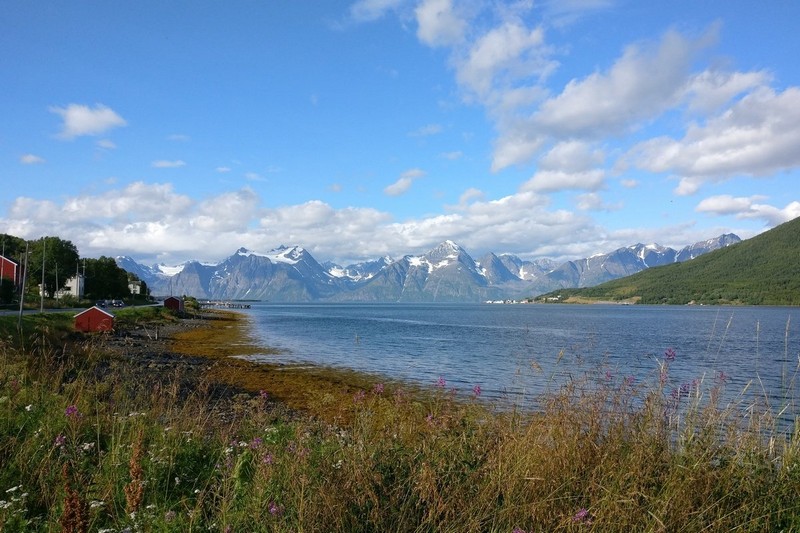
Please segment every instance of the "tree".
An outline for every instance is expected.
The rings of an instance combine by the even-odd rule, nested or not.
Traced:
[[[102,256],[98,259],[85,259],[85,293],[88,298],[95,299],[120,299],[130,297],[130,291],[128,285],[128,276],[127,272],[119,267],[114,259],[106,256]]]
[[[52,296],[60,289],[65,286],[67,279],[75,275],[79,258],[78,250],[71,241],[49,236],[30,242],[30,253],[28,261],[28,279],[32,287],[42,282],[42,272],[44,268],[44,295]]]

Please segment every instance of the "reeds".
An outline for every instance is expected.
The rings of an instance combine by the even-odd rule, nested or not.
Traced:
[[[572,381],[526,408],[496,411],[477,398],[457,398],[442,381],[423,393],[377,383],[357,389],[331,390],[320,416],[291,414],[266,391],[242,392],[222,400],[212,395],[213,383],[201,382],[190,392],[181,391],[179,371],[141,387],[141,378],[125,361],[103,356],[101,343],[73,347],[69,357],[57,357],[52,341],[39,341],[22,351],[4,342],[0,359],[0,528],[4,531],[476,531],[800,531],[800,433],[779,431],[768,408],[720,402],[725,379],[700,380],[683,386],[669,383],[669,353],[656,366],[653,383],[640,383],[599,372]]]

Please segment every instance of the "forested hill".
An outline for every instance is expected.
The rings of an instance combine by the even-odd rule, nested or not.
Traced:
[[[583,289],[562,289],[537,298],[546,301],[560,295],[559,301],[635,301],[646,304],[737,304],[760,305],[800,305],[800,217],[750,239],[709,253],[689,261],[649,269],[630,276]]]

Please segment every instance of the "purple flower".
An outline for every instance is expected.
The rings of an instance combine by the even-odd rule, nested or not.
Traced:
[[[276,516],[281,515],[283,510],[281,506],[274,502],[270,502],[268,506],[268,509],[271,515]]]
[[[716,378],[718,382],[722,383],[726,383],[730,376],[726,374],[722,371],[718,371]]]
[[[446,380],[441,376],[440,375],[436,382],[436,387],[441,388],[445,388],[446,386]]]
[[[624,385],[628,386],[632,386],[633,385],[635,381],[635,377],[633,376],[626,376],[624,379]]]
[[[265,390],[261,389],[259,392],[259,395],[261,399],[265,401],[268,399],[269,393]]]
[[[675,360],[676,356],[676,351],[671,347],[670,347],[665,350],[664,355],[664,359],[669,362],[671,362]]]
[[[613,379],[613,375],[611,371],[609,370],[608,369],[605,373],[605,378],[607,381],[611,381]]]
[[[580,508],[575,514],[572,518],[573,522],[580,523],[584,523],[591,524],[591,517],[588,510],[585,508]]]
[[[254,437],[256,438],[253,438],[250,444],[251,449],[255,449],[259,447],[263,442],[262,438],[258,437]]]
[[[272,465],[274,462],[274,457],[271,453],[267,452],[263,457],[262,462],[267,465]]]
[[[515,527],[512,532],[513,533],[526,533],[526,531],[518,527]]]
[[[429,425],[433,425],[434,421],[434,417],[432,413],[429,413],[426,418],[426,421]]]
[[[81,415],[76,405],[72,404],[74,405],[69,405],[65,410],[65,416],[68,418],[77,418],[81,416]]]
[[[63,434],[59,434],[55,439],[54,442],[54,446],[59,447],[60,447],[64,446],[66,442],[66,438]]]
[[[381,395],[384,391],[384,384],[382,383],[378,383],[374,385],[373,389],[373,393],[377,395]]]
[[[481,396],[482,390],[481,386],[478,384],[476,384],[473,388],[473,394],[477,397]]]
[[[364,399],[366,394],[363,390],[359,390],[353,397],[353,400],[356,404]]]

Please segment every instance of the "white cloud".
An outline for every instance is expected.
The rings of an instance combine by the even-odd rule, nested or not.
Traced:
[[[151,166],[155,168],[179,168],[184,166],[187,164],[182,160],[156,160],[151,163]]]
[[[452,160],[457,160],[462,158],[463,156],[463,152],[459,151],[451,151],[449,152],[444,152],[440,154],[441,157],[445,159]]]
[[[686,96],[689,101],[689,108],[694,111],[709,112],[715,112],[728,103],[737,96],[769,83],[773,77],[765,71],[743,73],[706,70],[692,77],[689,81],[686,88]]]
[[[557,170],[545,170],[536,172],[533,177],[521,186],[520,191],[553,192],[570,189],[577,190],[585,190],[594,191],[599,189],[604,185],[605,177],[605,171],[598,169],[576,172],[568,172]]]
[[[224,166],[219,166],[214,170],[219,173],[226,173],[231,172],[232,169],[230,167]]]
[[[20,157],[20,163],[27,165],[42,164],[46,162],[44,158],[34,154],[25,154]]]
[[[430,46],[449,46],[457,44],[463,40],[467,25],[466,21],[454,10],[452,0],[422,0],[415,11],[418,25],[417,36],[421,41]]]
[[[443,129],[440,124],[430,124],[423,126],[414,131],[409,133],[409,136],[416,137],[422,137],[434,135],[441,133]]]
[[[691,124],[684,137],[678,140],[667,137],[661,137],[641,143],[630,152],[629,157],[638,167],[654,172],[668,172],[678,176],[681,180],[675,192],[682,195],[695,193],[705,182],[719,182],[738,175],[757,177],[767,176],[776,172],[800,166],[800,130],[797,126],[800,122],[800,88],[791,87],[778,94],[770,88],[762,87],[743,97],[731,107],[702,124]]]
[[[359,0],[350,6],[350,17],[357,22],[370,22],[382,18],[385,14],[394,10],[401,6],[406,0]]]
[[[390,196],[398,196],[404,194],[410,188],[414,181],[424,176],[425,172],[420,169],[415,168],[404,172],[398,180],[385,188],[384,193]]]
[[[99,148],[108,150],[112,150],[117,148],[116,144],[112,141],[108,139],[101,139],[96,142],[96,146]]]
[[[483,101],[489,103],[500,100],[494,93],[500,83],[501,92],[512,86],[512,82],[520,77],[527,79],[537,74],[544,75],[552,68],[551,62],[543,57],[544,32],[541,27],[529,28],[518,21],[508,21],[484,34],[472,45],[464,59],[458,61],[457,74],[458,81],[475,93]]]
[[[606,174],[604,170],[598,167],[604,162],[604,154],[599,150],[595,150],[585,142],[579,141],[567,141],[558,144],[540,158],[538,163],[539,169],[532,178],[522,185],[521,191],[553,192],[569,189],[596,191],[604,186]]]
[[[182,134],[172,134],[167,137],[167,140],[174,142],[187,142],[191,139],[188,135]]]
[[[639,186],[639,181],[635,179],[621,179],[620,182],[621,185],[626,188],[631,189],[635,188]]]
[[[760,195],[745,197],[734,197],[730,195],[719,195],[706,198],[697,204],[695,211],[716,215],[732,215],[739,219],[761,219],[771,226],[777,225],[800,216],[800,201],[793,201],[782,209],[762,203],[767,198]]]
[[[568,136],[593,137],[615,133],[622,133],[636,126],[641,121],[656,117],[679,102],[695,53],[706,40],[692,41],[674,31],[668,31],[656,47],[630,46],[606,73],[596,72],[581,80],[574,79],[568,83],[560,94],[544,102],[533,118],[533,124],[546,130],[549,134],[557,137]]]
[[[72,139],[79,136],[94,135],[99,135],[111,129],[127,125],[126,121],[112,109],[102,104],[97,104],[92,108],[86,105],[70,104],[66,107],[51,107],[50,111],[61,116],[63,120],[62,130],[58,136],[65,139]]]

